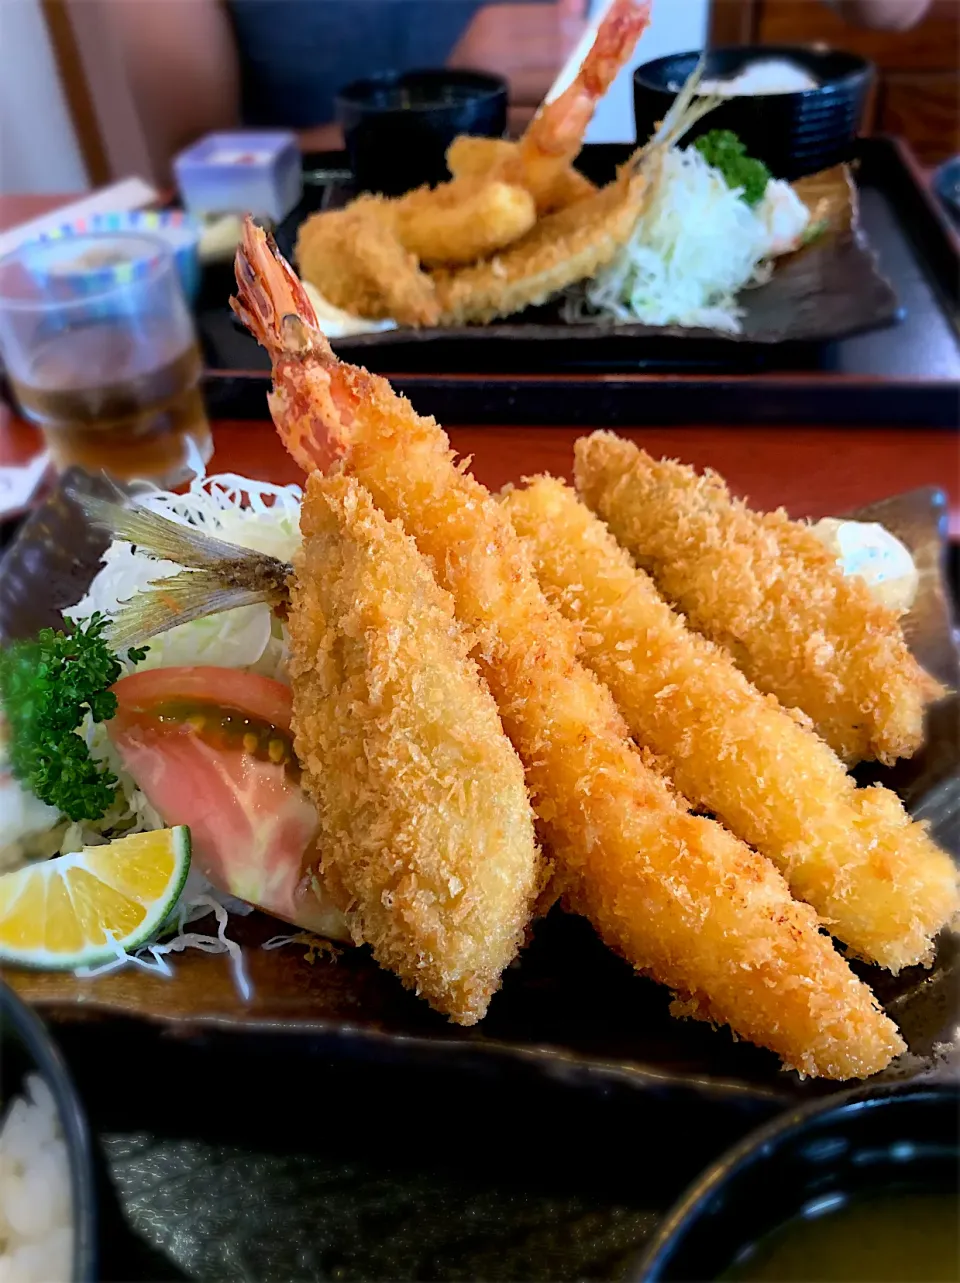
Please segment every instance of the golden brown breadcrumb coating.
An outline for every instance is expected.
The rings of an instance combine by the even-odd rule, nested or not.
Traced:
[[[434,278],[442,325],[458,325],[470,322],[487,322],[544,302],[565,288],[592,275],[612,260],[633,230],[648,183],[644,174],[625,171],[619,179],[576,203],[540,219],[528,233],[487,260],[456,269],[436,271]]]
[[[500,708],[503,724],[522,760],[534,805],[573,902],[633,965],[676,990],[688,1012],[731,1025],[737,1033],[778,1053],[786,1064],[807,1073],[837,1078],[865,1077],[881,1069],[903,1048],[895,1027],[823,933],[811,908],[795,903],[775,867],[709,819],[691,816],[635,748],[609,691],[577,660],[575,632],[546,601],[533,574],[528,554],[496,500],[454,458],[445,435],[432,419],[419,417],[385,380],[337,361],[318,333],[308,358],[278,358],[271,409],[288,445],[309,469],[335,462],[365,485],[382,508],[405,525],[454,598],[459,620],[475,637],[474,653]]]
[[[598,432],[576,443],[576,482],[579,493],[655,581],[666,598],[685,614],[691,626],[727,649],[738,666],[761,691],[774,694],[784,706],[801,708],[834,751],[848,764],[873,757],[887,764],[914,753],[922,742],[925,703],[943,692],[911,656],[896,614],[875,601],[859,576],[845,577],[831,554],[803,523],[790,520],[785,512],[757,513],[731,497],[721,478],[709,470],[701,477],[692,468],[667,460],[656,461],[631,443],[609,432]]]
[[[505,181],[523,180],[528,177],[523,168],[518,141],[490,137],[461,135],[454,139],[446,153],[447,167],[455,177],[503,177]],[[596,191],[595,185],[570,165],[551,175],[547,183],[531,183],[531,193],[535,198],[537,215],[542,216],[573,204]]]
[[[787,879],[794,895],[812,905],[834,934],[863,957],[894,970],[929,959],[933,937],[959,908],[956,866],[929,838],[923,825],[910,821],[896,795],[882,787],[859,789],[830,748],[772,696],[761,694],[734,665],[729,653],[689,629],[603,524],[562,481],[542,476],[504,494],[503,503],[517,532],[530,542],[540,583],[550,600],[579,628],[583,659],[611,689],[636,741],[650,749],[684,795],[718,816],[736,834],[773,860]]]
[[[453,179],[434,188],[424,187],[409,193],[395,202],[397,234],[406,249],[426,265],[471,263],[505,247],[526,233],[534,225],[537,215],[533,197],[522,187],[481,177]]]
[[[361,196],[344,209],[320,212],[307,219],[299,229],[295,254],[303,276],[333,305],[357,316],[373,319],[390,319],[413,326],[435,324],[440,314],[431,277],[421,269],[418,259],[402,243],[396,230],[396,212],[392,203],[379,197]]]
[[[317,473],[309,478],[301,512],[303,547],[295,562],[289,618],[295,747],[305,786],[319,809],[322,877],[345,911],[356,941],[369,943],[378,962],[456,1022],[469,1026],[483,1017],[503,970],[517,953],[542,877],[522,766],[503,731],[493,698],[468,655],[469,643],[454,616],[453,603],[398,522],[388,522],[359,484],[343,475],[322,479]]]
[[[473,653],[495,696],[505,728],[522,760],[538,816],[561,866],[568,894],[629,963],[675,989],[689,1011],[732,1026],[736,1032],[771,1049],[802,1072],[837,1078],[866,1077],[882,1068],[904,1047],[894,1026],[821,931],[812,908],[795,903],[777,869],[711,820],[687,814],[662,778],[633,745],[611,694],[577,659],[575,631],[546,600],[533,573],[529,554],[499,504],[468,472],[468,459],[457,464],[445,434],[433,419],[418,416],[384,379],[338,360],[318,326],[302,286],[266,235],[248,218],[236,263],[238,295],[230,305],[270,352],[275,380],[269,407],[285,445],[307,472],[341,470],[361,481],[388,515],[400,519],[453,597],[458,619],[473,636]]]

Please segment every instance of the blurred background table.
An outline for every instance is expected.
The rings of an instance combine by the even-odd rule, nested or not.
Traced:
[[[960,442],[953,431],[930,429],[827,429],[814,426],[793,428],[617,426],[618,430],[657,456],[679,457],[696,468],[712,467],[726,478],[735,492],[764,510],[782,505],[795,517],[840,514],[884,497],[926,485],[938,485],[949,494],[951,537],[960,539]],[[570,478],[575,439],[592,429],[569,427],[521,427],[506,425],[451,428],[451,443],[460,454],[474,456],[473,472],[492,490],[523,476],[544,471]],[[265,415],[264,422],[214,421],[213,432],[215,453],[209,471],[231,471],[277,483],[301,482],[303,473],[287,454]],[[39,433],[0,406],[0,465],[24,462],[39,450]]]

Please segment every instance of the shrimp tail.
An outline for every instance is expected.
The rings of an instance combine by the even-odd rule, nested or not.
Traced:
[[[273,392],[267,397],[271,413],[286,448],[306,473],[327,472],[344,455],[344,430],[363,400],[364,390],[373,377],[363,370],[340,362],[319,327],[311,305],[297,277],[270,237],[248,217],[235,265],[239,298],[231,299],[232,309],[269,353],[273,367]]]
[[[273,237],[249,217],[244,222],[243,237],[235,255],[235,273],[239,295],[230,299],[231,309],[262,346],[273,356],[285,353],[296,356],[317,352],[332,356],[330,345],[320,328],[311,302],[299,279],[279,250]]]
[[[521,154],[528,160],[548,156],[573,158],[580,149],[584,132],[592,117],[597,103],[605,94],[632,52],[639,38],[650,22],[650,0],[613,0],[596,30],[594,40],[572,82],[555,97],[542,105],[520,141]]]

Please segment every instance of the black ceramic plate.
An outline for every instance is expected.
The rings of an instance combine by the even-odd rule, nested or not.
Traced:
[[[831,1089],[829,1084],[803,1082],[781,1070],[775,1056],[698,1022],[673,1020],[668,1014],[669,994],[664,988],[638,977],[601,945],[584,921],[555,912],[537,926],[533,941],[509,972],[481,1027],[469,1031],[453,1028],[375,966],[365,949],[308,958],[300,947],[264,952],[259,944],[284,928],[259,913],[233,922],[233,933],[244,945],[254,996],[246,1003],[239,998],[224,958],[187,953],[177,957],[172,981],[129,968],[88,981],[69,975],[9,970],[6,977],[19,993],[58,1019],[78,1019],[92,1012],[134,1017],[184,1032],[201,1030],[304,1037],[333,1055],[517,1075],[541,1074],[577,1085],[630,1084],[665,1096],[692,1092],[733,1104],[765,1103]],[[56,606],[78,600],[95,572],[104,541],[87,526],[81,513],[59,488],[34,514],[0,565],[0,638],[28,635],[59,620]],[[922,570],[921,595],[907,622],[911,643],[933,673],[958,689],[958,658],[950,630],[941,571],[945,502],[939,491],[923,490],[874,506],[869,515],[882,520],[910,546]],[[953,937],[943,939],[932,970],[912,969],[898,976],[859,966],[901,1028],[912,1054],[885,1076],[917,1072],[939,1046],[955,1036],[960,954]],[[960,853],[956,701],[936,709],[926,750],[889,777],[913,811],[929,817],[941,842]]]

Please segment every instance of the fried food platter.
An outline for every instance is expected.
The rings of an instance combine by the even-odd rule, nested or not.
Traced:
[[[591,1073],[614,1057],[642,1080],[725,1094],[769,1093],[772,1064],[742,1044],[768,1049],[788,1071],[778,1084],[901,1076],[930,1069],[954,1041],[957,911],[957,661],[940,574],[942,495],[928,490],[873,512],[880,524],[830,518],[814,525],[737,501],[719,475],[649,455],[625,436],[598,430],[574,443],[574,488],[555,476],[519,478],[494,497],[451,450],[448,436],[382,378],[336,357],[305,288],[263,228],[246,219],[230,306],[270,355],[275,383],[268,404],[282,443],[307,477],[303,491],[232,476],[198,478],[183,495],[141,487],[125,495],[80,474],[31,522],[4,569],[2,689],[14,792],[28,789],[53,812],[7,828],[42,847],[14,850],[0,925],[5,962],[59,974],[14,978],[23,991],[65,1013],[142,1001],[138,1014],[203,1025],[281,1030],[423,1053],[427,1044],[547,1064],[574,1055]],[[192,948],[231,956],[232,1001],[203,958],[171,973],[163,954]],[[144,929],[144,900],[121,890],[120,848],[159,887]],[[119,774],[104,774],[90,750],[102,723]],[[556,910],[589,922],[610,952],[594,966],[593,945]],[[675,995],[672,1003],[617,970],[619,957]],[[267,938],[253,907],[297,929]],[[33,635],[61,603],[70,623]],[[185,930],[214,912],[217,937]],[[96,869],[109,896],[94,916]],[[425,1001],[412,1013],[396,982]],[[900,797],[883,771],[899,763]],[[871,762],[867,788],[849,770]],[[438,1029],[426,1006],[460,1029]]]
[[[518,140],[457,136],[445,151],[449,180],[391,198],[369,191],[310,215],[297,225],[292,257],[311,296],[344,325],[344,334],[386,325],[397,343],[410,329],[455,341],[482,325],[493,340],[544,337],[540,331],[567,324],[574,343],[617,330],[628,343],[648,335],[707,337],[717,332],[763,344],[835,338],[893,319],[897,302],[858,236],[854,185],[844,166],[793,187],[778,178],[729,130],[695,134],[723,99],[700,90],[704,60],[694,68],[649,136],[639,137],[612,172],[587,174],[576,167],[590,117],[650,24],[652,0],[614,0],[599,18],[592,43],[565,89],[546,98]],[[744,320],[748,297],[756,292],[749,323]],[[515,318],[533,323],[515,332]]]
[[[543,346],[575,352],[580,361],[602,360],[612,348],[632,362],[663,356],[665,347],[682,361],[707,346],[713,359],[733,359],[738,349],[769,349],[779,344],[827,343],[895,323],[901,314],[899,301],[859,226],[855,171],[844,165],[797,181],[795,188],[823,230],[813,242],[782,260],[768,282],[745,291],[740,298],[743,314],[741,332],[733,333],[676,325],[610,324],[598,319],[571,324],[561,317],[562,305],[554,301],[484,325],[406,326],[336,339],[333,346],[346,359],[369,361],[382,351],[395,363],[404,353],[428,352],[439,343],[455,362],[470,348],[509,351],[513,362],[524,359],[515,350],[543,353]],[[576,164],[598,184],[610,181],[631,150],[627,145],[607,144],[584,148]],[[294,262],[298,233],[308,210],[305,202],[277,230],[278,245],[287,258]],[[330,208],[350,199],[349,186],[326,192]]]
[[[635,975],[600,944],[586,923],[555,911],[537,924],[519,962],[509,969],[487,1019],[477,1029],[455,1029],[400,987],[395,978],[377,968],[366,950],[261,949],[278,924],[258,912],[237,922],[234,934],[244,947],[252,992],[249,1002],[240,999],[225,959],[183,954],[171,979],[126,970],[98,977],[94,984],[70,975],[11,970],[4,975],[20,993],[56,1020],[131,1017],[172,1030],[300,1036],[338,1056],[433,1064],[463,1071],[544,1073],[583,1088],[623,1082],[662,1095],[696,1093],[719,1103],[772,1102],[833,1088],[780,1070],[775,1056],[700,1022],[672,1018],[666,990]],[[34,513],[9,553],[0,582],[0,634],[12,639],[58,621],[54,602],[74,599],[93,576],[105,542],[61,487]],[[904,627],[911,646],[933,676],[957,689],[958,665],[941,574],[943,496],[929,489],[893,498],[861,514],[884,523],[911,550],[920,573],[920,589]],[[907,968],[896,976],[856,963],[854,968],[895,1018],[910,1051],[885,1076],[921,1071],[954,1036],[960,963],[955,937],[944,935],[931,969]],[[924,749],[894,769],[872,769],[868,775],[896,787],[912,812],[930,819],[936,839],[956,855],[960,850],[951,785],[959,760],[956,699],[934,709]]]

